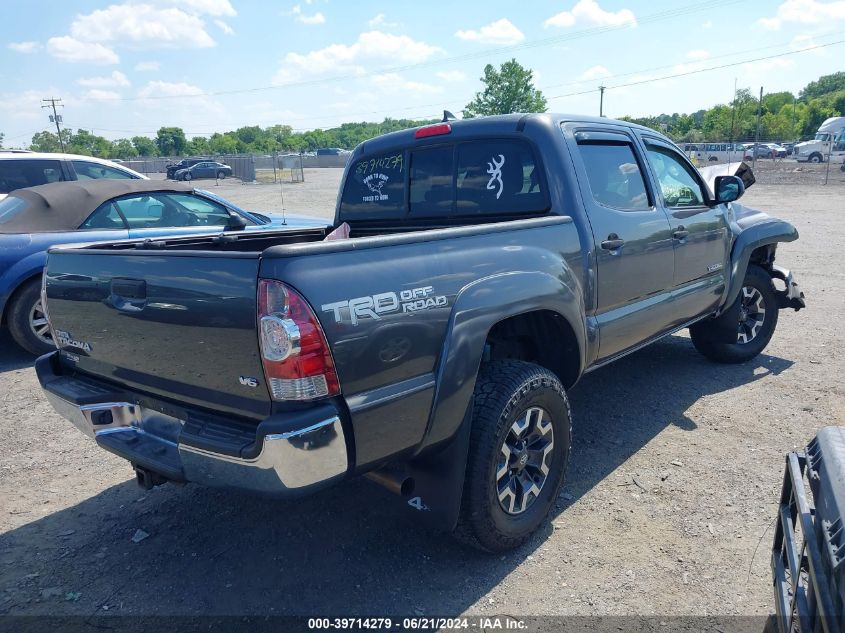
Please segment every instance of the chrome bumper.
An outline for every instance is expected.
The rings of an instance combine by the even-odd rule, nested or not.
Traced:
[[[257,456],[250,458],[238,457],[200,448],[184,443],[181,438],[183,421],[131,402],[102,402],[80,405],[62,396],[62,384],[42,379],[42,371],[38,371],[45,395],[55,410],[103,448],[128,460],[136,466],[175,481],[193,482],[207,486],[231,488],[278,496],[315,489],[343,477],[349,468],[346,440],[340,418],[332,416],[294,430],[263,435]],[[259,424],[258,438],[262,434]],[[43,356],[39,364],[48,358]]]

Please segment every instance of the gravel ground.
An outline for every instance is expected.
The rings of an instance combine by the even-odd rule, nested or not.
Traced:
[[[195,487],[166,485],[145,493],[136,486],[127,463],[101,451],[52,411],[40,392],[29,358],[0,333],[0,614],[240,615],[307,614],[366,614],[765,615],[773,610],[768,556],[785,452],[806,444],[820,426],[845,422],[843,331],[839,322],[845,294],[845,267],[830,247],[830,238],[845,233],[845,174],[835,170],[829,187],[818,186],[825,166],[763,165],[758,170],[760,179],[742,201],[785,218],[797,225],[802,239],[779,248],[779,262],[794,269],[807,295],[808,310],[782,313],[776,336],[764,354],[743,366],[717,366],[697,355],[685,335],[673,336],[584,378],[571,394],[575,436],[568,478],[551,522],[528,545],[504,556],[488,556],[464,548],[447,537],[416,526],[401,514],[393,497],[366,481],[353,481],[310,498],[284,503]],[[287,210],[332,215],[340,170],[307,170],[305,184],[284,185]],[[251,209],[279,209],[278,186],[225,183],[207,187]]]

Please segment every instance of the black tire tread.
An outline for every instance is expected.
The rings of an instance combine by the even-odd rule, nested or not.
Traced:
[[[14,341],[25,350],[38,356],[43,354],[53,348],[44,348],[39,341],[29,329],[29,312],[33,295],[39,297],[41,282],[40,277],[29,281],[17,289],[8,303],[7,322],[9,331]]]
[[[531,533],[516,538],[502,535],[482,513],[471,514],[470,508],[480,502],[487,503],[486,497],[478,498],[484,492],[472,483],[486,480],[489,463],[482,458],[487,452],[480,447],[487,447],[496,443],[500,425],[520,396],[540,383],[555,390],[562,398],[566,408],[570,446],[565,447],[568,455],[571,447],[572,429],[571,408],[564,389],[558,378],[547,369],[527,362],[512,360],[504,360],[482,364],[475,387],[473,407],[473,422],[470,439],[470,449],[465,480],[461,512],[454,536],[463,543],[484,551],[497,552],[509,550],[519,546],[531,537]],[[562,472],[552,498],[557,498],[564,479]]]
[[[694,330],[690,332],[692,342],[697,351],[710,360],[724,364],[735,364],[745,362],[755,357],[765,349],[775,332],[778,320],[777,296],[770,276],[764,269],[756,265],[750,265],[743,280],[743,286],[752,280],[757,288],[761,290],[766,305],[767,317],[770,310],[772,315],[768,325],[769,331],[763,337],[744,346],[736,344],[714,342],[705,338],[696,336]]]

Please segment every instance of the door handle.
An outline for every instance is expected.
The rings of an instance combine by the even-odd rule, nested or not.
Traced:
[[[606,240],[602,241],[600,245],[602,249],[613,251],[617,250],[624,245],[624,240],[619,238],[618,234],[611,233]]]
[[[673,235],[674,239],[679,240],[686,239],[689,235],[689,231],[684,228],[683,224],[674,231]]]

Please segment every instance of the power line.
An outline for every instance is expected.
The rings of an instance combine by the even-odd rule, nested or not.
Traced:
[[[509,46],[502,47],[434,60],[382,68],[368,74],[372,75],[401,72],[480,58],[485,59],[495,55],[509,53],[568,42],[631,28],[632,24],[626,23],[618,25],[602,26],[584,29],[563,35],[533,40]],[[107,98],[80,98],[84,101],[135,101],[185,99],[240,94],[323,84],[360,78],[359,75],[345,74],[313,79],[287,82],[246,88],[179,95],[166,95]],[[708,0],[647,15],[637,21],[638,25],[649,24],[698,12],[737,4],[744,0]]]
[[[604,91],[608,90],[639,85],[732,67],[744,64],[773,59],[798,54],[845,43],[845,39],[766,56],[745,59],[725,64],[695,69],[679,73],[608,86],[604,86]],[[347,113],[347,116],[361,116],[369,114],[392,113],[431,107],[448,106],[451,102],[441,102],[381,110],[352,113]],[[587,90],[573,92],[547,97],[548,100],[552,100],[595,93],[596,89],[592,88]],[[97,127],[101,130],[128,133],[144,133],[153,134],[156,132],[124,129],[120,130]],[[651,70],[640,70],[610,76],[602,79],[602,81],[616,77],[621,77],[640,74]],[[328,115],[319,117],[301,117],[287,120],[307,120],[334,119],[338,115]],[[438,117],[440,113],[431,113],[423,115],[411,115],[407,117],[413,120]],[[220,130],[185,132],[190,135],[203,135],[213,133]],[[293,131],[304,131],[317,128],[292,128]],[[768,46],[751,50],[765,50],[773,47]],[[719,57],[733,56],[739,53],[730,53]],[[83,124],[82,129],[91,129]],[[672,67],[670,65],[658,68]],[[584,83],[580,81],[573,84]],[[571,84],[557,84],[561,85],[573,85]]]

